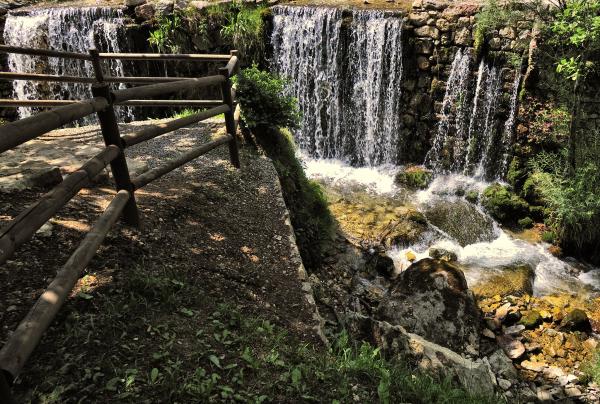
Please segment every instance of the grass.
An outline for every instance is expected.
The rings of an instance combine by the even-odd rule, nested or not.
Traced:
[[[379,350],[366,343],[356,344],[343,332],[331,349],[308,345],[269,319],[243,314],[236,306],[202,300],[202,292],[191,279],[166,269],[162,274],[149,274],[140,268],[127,268],[123,287],[105,294],[87,289],[86,297],[76,299],[81,310],[71,310],[56,333],[59,342],[56,350],[45,354],[50,358],[60,358],[60,361],[40,361],[48,364],[47,368],[36,366],[27,372],[26,381],[34,386],[29,401],[46,403],[73,402],[250,402],[324,402],[331,403],[352,402],[473,403],[496,402],[492,399],[472,396],[457,388],[448,380],[439,380],[413,371],[404,364],[384,359]],[[76,351],[73,346],[86,347]]]
[[[175,113],[174,113],[172,117],[176,119],[188,117],[194,115],[203,111],[203,109],[198,109],[186,108],[184,109],[179,111]],[[224,114],[220,114],[215,116],[211,119],[224,119]]]
[[[583,369],[586,375],[594,382],[600,384],[600,350],[597,350],[590,362],[585,365]]]

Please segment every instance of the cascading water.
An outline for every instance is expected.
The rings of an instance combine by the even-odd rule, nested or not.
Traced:
[[[123,51],[117,39],[122,38],[123,18],[121,10],[107,7],[67,7],[33,10],[23,14],[8,14],[4,31],[4,43],[10,45],[84,53],[93,47],[106,52],[118,52]],[[74,59],[58,58],[43,58],[35,56],[15,54],[11,53],[8,58],[9,71],[28,73],[42,73],[69,76],[94,77],[91,62]],[[64,83],[15,81],[13,85],[14,99],[83,99],[92,97],[89,83]],[[123,76],[123,64],[119,61],[111,61],[107,73],[113,76]],[[21,118],[29,116],[36,112],[33,108],[23,107],[18,110]],[[130,109],[120,108],[121,118],[132,120]]]
[[[502,91],[502,83],[500,71],[497,67],[488,65],[485,60],[481,61],[475,81],[471,74],[472,57],[467,51],[459,50],[455,56],[447,85],[437,132],[433,140],[433,145],[426,157],[425,164],[431,167],[438,172],[453,172],[472,175],[480,179],[500,179],[504,176],[512,142],[521,74],[518,68],[512,93],[510,115],[502,129],[497,117]]]
[[[289,92],[297,98],[303,115],[302,128],[294,133],[299,146],[313,157],[342,159],[352,164],[370,166],[396,162],[404,149],[399,137],[402,66],[402,18],[392,13],[381,11],[352,10],[347,15],[337,8],[278,6],[273,8],[274,17],[272,39],[274,69],[290,80]]]

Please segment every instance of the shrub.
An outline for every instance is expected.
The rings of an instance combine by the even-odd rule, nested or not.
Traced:
[[[429,170],[422,167],[416,166],[410,166],[405,169],[401,171],[396,175],[395,182],[398,184],[406,185],[410,188],[420,189],[424,189],[428,187],[431,182],[433,178],[433,173]]]
[[[522,199],[502,185],[498,184],[494,184],[485,189],[482,198],[482,204],[491,215],[502,223],[508,224],[512,224],[516,223],[518,219],[525,217],[529,211],[529,205]]]
[[[586,375],[592,379],[595,383],[600,383],[600,350],[597,350],[589,361],[585,364],[583,369]]]
[[[476,16],[476,23],[474,35],[474,47],[477,54],[481,53],[485,43],[486,37],[490,32],[503,26],[514,26],[517,21],[524,20],[523,15],[523,11],[519,10],[519,6],[515,0],[511,0],[503,5],[497,0],[487,0],[481,10]]]
[[[551,231],[545,231],[547,232],[543,232],[541,238],[544,242],[552,244],[555,240],[555,233]]]
[[[253,128],[261,126],[274,127],[283,127],[294,128],[298,127],[300,120],[300,114],[298,108],[296,99],[284,93],[284,89],[286,81],[277,75],[264,71],[259,70],[256,65],[241,71],[236,80],[237,85],[236,94],[242,109],[242,116],[248,127]]]

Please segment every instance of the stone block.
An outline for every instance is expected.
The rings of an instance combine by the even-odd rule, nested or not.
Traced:
[[[416,36],[421,37],[428,37],[434,39],[438,39],[439,37],[439,31],[436,27],[430,26],[425,26],[417,28],[416,27],[415,32]]]
[[[415,40],[415,49],[416,53],[421,54],[429,55],[432,54],[433,50],[433,44],[432,40],[424,38],[420,38]]]
[[[417,27],[420,27],[426,24],[429,17],[429,15],[425,12],[412,12],[414,13],[410,13],[408,17],[411,24]]]

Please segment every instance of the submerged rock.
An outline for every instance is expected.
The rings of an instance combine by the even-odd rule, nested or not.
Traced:
[[[433,179],[433,172],[425,168],[418,166],[409,166],[403,170],[398,173],[395,178],[395,182],[400,185],[403,185],[413,189],[424,189],[429,186]]]
[[[408,330],[438,344],[460,352],[478,353],[479,348],[481,313],[475,302],[473,295],[468,289],[463,272],[457,267],[445,261],[426,258],[415,263],[402,273],[381,302],[377,310],[378,317],[393,324],[403,326]]]
[[[441,248],[434,247],[430,248],[428,252],[430,257],[436,259],[442,260],[450,262],[454,262],[457,261],[457,254],[451,251]]]
[[[497,295],[504,296],[510,295],[515,296],[531,295],[533,292],[533,282],[535,275],[534,269],[528,265],[519,265],[512,267],[506,267],[496,272],[482,282],[472,287],[472,289],[476,295],[485,298],[492,297]]]
[[[496,236],[493,220],[481,212],[473,205],[461,199],[454,200],[440,199],[431,201],[424,209],[424,214],[429,222],[443,231],[458,242],[462,246],[473,244],[479,242],[488,242],[493,240]]]

